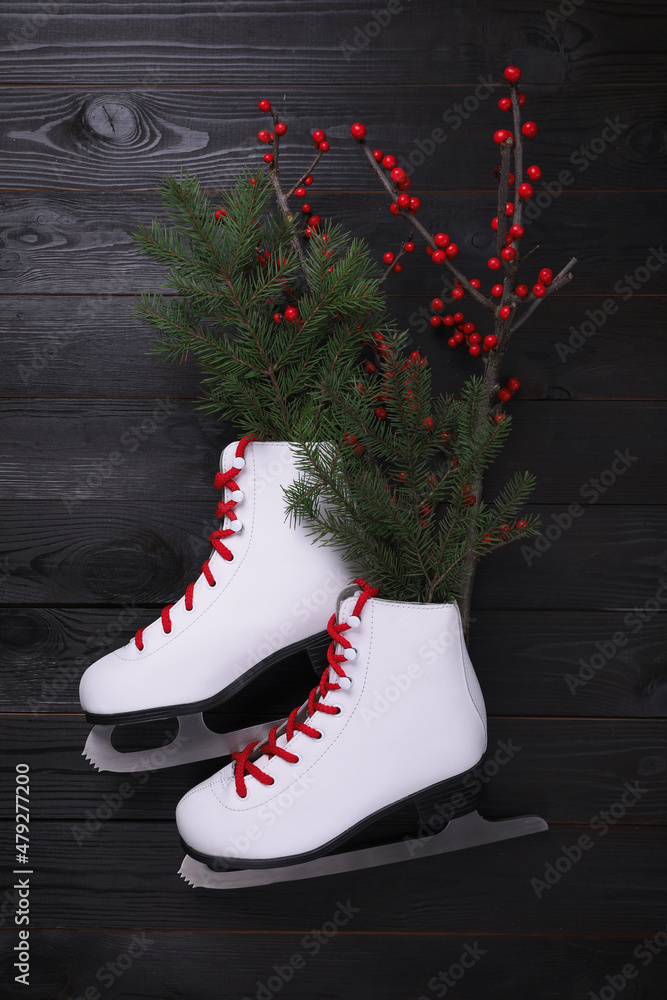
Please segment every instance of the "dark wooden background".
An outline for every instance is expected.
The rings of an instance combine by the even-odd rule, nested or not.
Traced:
[[[168,1000],[254,997],[293,953],[303,952],[307,964],[274,995],[315,998],[429,998],[445,995],[433,980],[471,947],[485,954],[447,994],[460,1000],[564,1000],[666,998],[667,936],[648,965],[632,950],[665,929],[666,616],[654,599],[667,572],[666,540],[664,264],[643,283],[645,262],[665,239],[667,10],[656,1],[559,0],[408,0],[376,36],[346,58],[343,43],[361,42],[373,11],[341,0],[100,3],[0,3],[2,389],[0,634],[3,771],[2,858],[11,864],[12,782],[17,761],[32,768],[33,955],[31,988],[13,984],[12,892],[0,901],[3,995],[53,1000],[73,996]],[[229,185],[240,167],[258,156],[256,100],[268,96],[290,123],[284,174],[295,177],[310,155],[309,129],[324,126],[333,142],[309,198],[319,215],[334,215],[381,253],[399,239],[396,224],[348,133],[351,121],[364,120],[375,145],[406,155],[440,125],[444,111],[473,94],[481,76],[498,81],[508,61],[522,66],[531,114],[542,127],[530,150],[548,183],[569,167],[575,180],[530,226],[537,266],[561,267],[573,252],[579,259],[575,281],[516,335],[509,369],[523,384],[511,406],[517,426],[502,467],[532,469],[540,479],[534,501],[546,524],[579,501],[585,512],[540,556],[529,561],[515,545],[488,559],[478,578],[472,651],[491,715],[491,751],[501,739],[522,748],[486,787],[488,815],[540,812],[552,826],[546,835],[393,868],[224,895],[190,889],[175,875],[182,856],[171,817],[180,794],[215,768],[213,763],[133,777],[94,773],[79,754],[88,730],[77,700],[77,679],[87,663],[129,636],[198,572],[214,512],[213,471],[231,431],[196,412],[197,372],[190,366],[168,366],[147,355],[152,338],[130,309],[139,290],[160,287],[161,274],[133,253],[129,232],[161,211],[156,188],[164,174],[187,166],[212,190]],[[492,131],[505,121],[495,105],[500,88],[457,129],[413,177],[425,222],[455,235],[467,273],[484,276],[494,199]],[[437,289],[438,274],[419,257],[389,282],[392,302],[446,387],[470,367],[438,334],[421,332],[413,315]],[[313,676],[297,661],[281,676],[268,677],[229,705],[221,726],[291,709]],[[595,845],[539,899],[530,883],[586,832]],[[564,363],[555,349],[611,295],[619,310]],[[301,940],[349,900],[359,911],[314,957]],[[592,504],[579,491],[626,450],[637,460]],[[573,694],[566,681],[620,630],[628,640]],[[637,781],[643,793],[602,838],[589,824]],[[124,960],[134,934],[146,931],[146,950],[114,981],[97,971]],[[134,434],[159,404],[169,415],[156,433]],[[598,153],[584,171],[569,158],[590,143]],[[637,272],[640,290],[626,301],[617,281]],[[619,122],[619,136],[599,152],[606,119]],[[637,630],[624,617],[648,601],[650,614]],[[419,734],[401,733],[407,752],[419,754]]]

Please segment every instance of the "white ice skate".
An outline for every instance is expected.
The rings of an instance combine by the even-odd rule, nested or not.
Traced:
[[[314,665],[324,663],[329,639],[326,626],[332,599],[350,577],[341,558],[331,548],[315,545],[303,529],[286,521],[283,487],[299,476],[291,444],[240,440],[224,449],[215,485],[225,493],[216,513],[223,521],[222,528],[209,535],[213,550],[200,575],[176,604],[164,608],[160,618],[138,632],[132,641],[89,666],[81,679],[80,700],[88,720],[94,723],[83,754],[101,771],[141,771],[228,755],[243,748],[249,740],[265,739],[275,722],[221,735],[206,727],[202,713],[221,704],[267,668],[299,650],[307,650]],[[170,718],[179,716],[179,732],[168,746],[145,751],[119,752],[110,742],[116,725]]]
[[[226,767],[185,795],[177,807],[177,826],[188,855],[179,872],[191,885],[213,888],[243,887],[331,874],[448,852],[545,830],[548,825],[536,815],[489,822],[476,811],[481,783],[474,775],[486,749],[486,715],[481,691],[464,643],[457,604],[408,604],[377,599],[377,591],[360,581],[340,594],[337,615],[329,621],[328,667],[305,703],[263,741],[252,740]],[[408,806],[416,806],[421,823],[412,834],[395,843],[365,842],[362,848],[342,853],[339,848],[377,820]]]

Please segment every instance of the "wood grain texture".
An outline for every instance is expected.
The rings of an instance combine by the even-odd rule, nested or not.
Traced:
[[[550,823],[586,823],[621,799],[627,782],[639,788],[638,801],[630,808],[622,808],[614,823],[652,824],[667,823],[667,734],[660,720],[588,720],[491,718],[486,762],[478,774],[485,814],[496,817],[521,813],[538,813]],[[88,819],[171,819],[179,798],[200,781],[215,773],[223,764],[212,761],[132,775],[95,772],[81,754],[90,726],[82,715],[3,715],[3,742],[22,751],[9,753],[0,784],[5,793],[0,815],[7,820],[15,814],[10,793],[15,778],[14,765],[22,760],[30,766],[32,819],[66,819],[80,824]],[[255,697],[253,712],[235,713],[231,702],[224,706],[215,728],[227,731],[278,717],[303,700],[314,679],[305,676],[278,701]],[[166,745],[166,741],[155,737],[176,728],[170,724],[152,726],[153,740],[140,740],[149,748]],[[77,827],[84,840],[89,837]]]
[[[3,250],[0,256],[1,291],[14,293],[105,294],[134,293],[163,287],[164,271],[136,255],[130,234],[153,217],[165,219],[160,199],[153,193],[56,194],[36,192],[0,194],[5,229]],[[639,192],[629,201],[625,192],[579,192],[568,189],[545,205],[524,236],[526,250],[539,243],[543,248],[531,258],[531,275],[543,266],[564,267],[574,254],[578,259],[575,282],[568,288],[578,294],[629,294],[666,294],[667,284],[662,218],[667,210],[667,192]],[[433,233],[445,228],[461,248],[456,261],[465,273],[482,278],[485,292],[491,285],[486,264],[493,248],[491,220],[495,214],[494,195],[490,192],[436,192],[425,197],[420,219]],[[388,194],[372,189],[361,198],[353,193],[348,197],[330,191],[314,192],[311,205],[324,219],[332,217],[354,236],[363,236],[378,255],[407,237],[408,225],[401,226],[390,212]],[[431,296],[440,292],[446,274],[419,253],[419,259],[388,285],[388,292]],[[639,269],[634,293],[626,282]],[[653,270],[645,269],[649,259]]]
[[[526,78],[552,87],[570,83],[599,83],[600,79],[637,85],[665,81],[665,8],[654,0],[631,10],[615,0],[590,0],[562,21],[550,26],[543,5],[527,0],[478,0],[473,15],[465,4],[448,8],[446,32],[442,32],[434,0],[424,3],[405,2],[386,28],[366,30],[374,8],[354,5],[347,0],[284,0],[278,5],[268,0],[227,3],[199,2],[184,4],[174,0],[149,5],[141,4],[79,2],[58,4],[57,12],[42,24],[24,26],[27,15],[45,12],[42,4],[2,5],[3,69],[0,81],[15,84],[119,84],[123,86],[182,86],[219,84],[251,87],[256,100],[270,87],[302,85],[362,85],[379,80],[388,84],[421,83],[476,83],[479,73],[495,73],[510,60],[523,66]],[[356,46],[347,59],[341,45]],[[85,30],[93,14],[94,29]]]
[[[472,624],[471,655],[484,692],[487,709],[491,715],[647,718],[667,715],[666,659],[667,655],[667,615],[655,614],[644,623],[632,615],[630,627],[625,620],[627,612],[486,611]],[[157,608],[127,602],[125,608],[47,608],[14,606],[0,609],[0,670],[4,681],[0,690],[0,710],[5,712],[64,713],[79,712],[78,683],[85,666],[131,639],[137,628],[157,618]],[[288,712],[312,679],[310,665],[299,656],[268,673],[234,699],[235,711],[252,712],[257,702],[278,713]]]
[[[553,997],[580,997],[605,986],[607,975],[617,976],[621,965],[632,962],[638,975],[628,982],[627,997],[662,1000],[667,961],[664,950],[647,962],[641,935],[606,937],[592,934],[584,937],[553,935],[516,936],[478,933],[424,934],[394,933],[390,936],[355,932],[355,914],[347,925],[319,943],[300,931],[283,933],[168,932],[152,929],[145,935],[128,930],[79,933],[63,930],[40,930],[31,934],[33,995],[42,996],[80,996],[89,984],[106,985],[110,968],[131,949],[138,957],[119,982],[126,996],[180,1000],[218,1000],[222,997],[255,997],[262,984],[280,982],[276,970],[284,969],[291,995],[367,1000],[370,981],[377,996],[394,1000],[429,995],[429,982],[443,988],[451,966],[458,978],[462,954],[469,967],[456,987],[467,1000],[488,1000],[491,981],[500,994],[518,1000],[547,1000]],[[9,981],[11,933],[0,934],[0,973]],[[299,954],[304,960],[290,976],[290,959]],[[313,930],[331,917],[313,914]],[[183,956],[187,954],[188,984],[183,981]]]
[[[59,501],[41,501],[0,503],[3,536],[0,540],[3,603],[36,605],[149,603],[158,605],[181,598],[187,583],[199,575],[201,563],[209,551],[208,534],[216,526],[211,514],[215,502],[84,502],[70,514]],[[655,594],[662,596],[661,578],[667,576],[667,510],[663,507],[591,507],[543,551],[522,552],[521,544],[506,546],[481,562],[474,603],[476,613],[489,609],[631,610],[649,603],[649,615],[662,606]],[[534,505],[547,528],[565,508]]]
[[[4,363],[0,376],[0,396],[17,397],[200,397],[202,383],[194,362],[168,363],[151,353],[157,334],[134,315],[135,301],[131,296],[95,296],[5,295],[0,316],[0,342]],[[580,336],[581,325],[589,323],[591,314],[599,319],[601,303],[608,297],[559,295],[542,307],[513,339],[506,366],[521,381],[518,399],[582,400],[587,399],[665,399],[667,380],[667,356],[655,348],[662,331],[662,298],[638,295],[626,303],[620,296],[611,296],[619,308],[589,337]],[[388,308],[410,335],[411,343],[427,355],[438,384],[451,388],[479,368],[463,350],[451,351],[442,327],[434,331],[428,323],[430,298],[391,295]],[[628,336],[628,322],[632,322],[632,335]]]
[[[6,189],[103,190],[156,189],[166,173],[179,173],[182,167],[199,176],[205,188],[229,187],[249,162],[261,163],[261,148],[255,135],[267,123],[249,89],[210,86],[203,89],[58,90],[22,87],[7,94],[0,118],[0,176]],[[535,185],[537,193],[554,181],[562,170],[570,170],[569,186],[577,190],[614,189],[644,190],[664,187],[663,157],[667,148],[667,89],[651,88],[638,103],[633,90],[616,85],[552,90],[526,85],[531,115],[538,115],[543,132],[526,150],[541,165],[544,183]],[[492,171],[496,157],[490,136],[507,121],[496,103],[506,90],[498,71],[483,84],[457,86],[370,86],[354,96],[355,113],[368,128],[368,141],[396,155],[421,191],[496,189]],[[375,190],[378,186],[349,131],[349,122],[341,108],[341,92],[332,87],[307,87],[269,93],[289,131],[281,146],[281,175],[289,188],[313,158],[311,130],[324,127],[333,150],[319,163],[312,195],[324,189]]]
[[[210,480],[217,467],[220,449],[234,436],[210,415],[193,410],[189,402],[168,398],[159,400],[7,400],[0,403],[0,411],[8,441],[0,449],[3,471],[0,498],[36,500],[52,497],[73,513],[87,500],[156,500],[164,498],[164,483],[169,482],[171,495],[194,502],[211,495]],[[644,502],[652,503],[667,490],[667,476],[660,448],[667,426],[667,402],[572,402],[566,407],[555,401],[532,402],[516,399],[509,408],[516,418],[512,435],[505,446],[500,464],[490,470],[486,496],[493,497],[510,474],[530,468],[538,480],[533,498],[536,503],[602,505]],[[452,389],[439,371],[434,379],[437,391]]]
[[[183,855],[174,824],[107,822],[97,834],[77,846],[68,823],[50,822],[33,824],[33,863],[43,878],[32,908],[33,928],[220,930],[273,930],[307,932],[331,918],[341,900],[360,909],[354,916],[354,931],[530,934],[541,933],[593,934],[652,935],[665,927],[664,904],[665,879],[664,828],[615,826],[602,838],[583,826],[557,826],[544,833],[435,858],[322,879],[315,886],[309,881],[239,890],[226,895],[206,890],[192,890],[177,874]],[[576,865],[538,899],[530,879],[543,879],[547,863],[554,862],[584,833],[594,842]],[[3,851],[7,849],[9,823],[0,824]]]

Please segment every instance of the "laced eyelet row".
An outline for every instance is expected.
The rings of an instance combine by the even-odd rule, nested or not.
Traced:
[[[362,579],[354,580],[362,589],[354,608],[352,618],[356,619],[356,625],[349,622],[337,623],[335,614],[330,618],[327,629],[332,640],[327,653],[328,664],[321,677],[319,684],[312,689],[308,698],[308,720],[312,719],[317,711],[330,715],[340,715],[341,707],[324,704],[322,700],[329,691],[349,690],[353,683],[343,669],[342,664],[348,660],[356,658],[357,654],[344,634],[348,629],[358,627],[360,620],[359,616],[368,599],[377,596],[378,590],[370,586]],[[246,775],[250,775],[262,784],[268,786],[273,785],[275,779],[260,769],[257,764],[249,759],[254,750],[261,744],[259,740],[248,744],[242,751],[231,754],[235,763],[234,772],[236,793],[241,799],[247,796]],[[277,756],[290,764],[298,763],[299,757],[276,743],[279,726],[273,726],[265,743],[260,746],[259,754],[270,757]],[[287,720],[285,731],[286,743],[290,743],[296,731],[314,739],[321,739],[323,734],[305,722],[297,721],[300,706],[292,710]],[[338,676],[338,683],[328,681],[330,669]],[[343,647],[344,652],[340,654],[335,653],[336,644]],[[346,656],[352,649],[354,657]]]
[[[234,562],[235,554],[221,541],[243,530],[243,523],[238,520],[234,508],[245,499],[245,494],[238,486],[235,480],[237,474],[246,466],[244,455],[247,445],[254,439],[250,437],[242,437],[237,446],[234,463],[231,469],[216,474],[214,482],[215,488],[221,490],[227,488],[232,492],[229,501],[219,501],[215,516],[222,521],[226,516],[230,522],[230,528],[214,530],[208,537],[212,546],[225,561],[230,563]],[[162,627],[166,635],[170,634],[172,625],[169,612],[174,605],[167,605],[161,612]],[[195,581],[186,588],[184,605],[186,612],[192,612]],[[217,585],[210,568],[209,558],[202,565],[201,572],[212,589]],[[133,639],[139,652],[144,649],[143,635],[144,629],[140,628]]]

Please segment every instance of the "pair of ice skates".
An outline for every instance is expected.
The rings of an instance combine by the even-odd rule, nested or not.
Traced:
[[[476,812],[478,783],[472,776],[486,749],[486,717],[482,694],[464,644],[457,604],[412,604],[381,600],[376,590],[360,580],[342,590],[330,619],[331,596],[349,578],[342,560],[331,548],[314,545],[304,530],[285,520],[283,488],[299,476],[290,444],[239,441],[224,449],[215,484],[225,495],[216,512],[224,525],[209,536],[214,550],[186,594],[129,643],[89,666],[81,681],[81,704],[94,726],[83,753],[100,770],[135,771],[231,755],[232,762],[184,796],[176,810],[178,830],[188,853],[179,872],[193,885],[220,888],[265,884],[359,869],[461,849],[547,829],[539,816],[488,822]],[[304,648],[325,671],[305,702],[284,720],[224,734],[212,733],[201,715],[224,702],[260,673]],[[179,716],[179,731],[170,753],[120,753],[110,744],[115,725]],[[420,819],[415,833],[396,843],[374,844],[346,852],[339,849],[365,828],[412,803]]]

